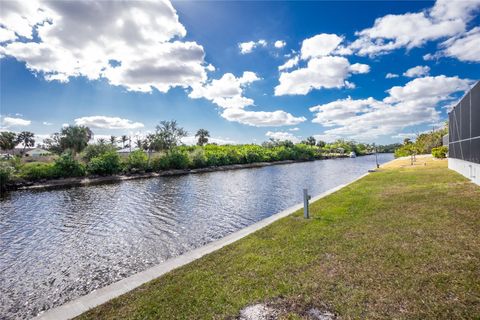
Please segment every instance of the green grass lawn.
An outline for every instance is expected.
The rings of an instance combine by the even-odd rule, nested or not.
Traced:
[[[298,319],[306,316],[306,310],[312,307],[331,311],[343,319],[389,319],[479,319],[480,313],[480,189],[456,173],[446,168],[446,161],[421,160],[427,162],[426,166],[403,166],[401,161],[370,175],[339,191],[311,205],[312,220],[304,220],[300,211],[269,226],[237,242],[142,286],[135,290],[81,315],[81,319],[213,319],[235,318],[241,309],[252,303],[265,302],[280,311],[279,319]]]

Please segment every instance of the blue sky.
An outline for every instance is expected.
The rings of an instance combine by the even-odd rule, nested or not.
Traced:
[[[326,141],[342,138],[368,142],[391,143],[439,125],[446,119],[447,110],[480,76],[480,1],[469,1],[335,2],[152,2],[47,3],[39,2],[4,2],[0,19],[1,92],[0,109],[2,130],[20,131],[29,130],[39,134],[37,141],[67,124],[87,124],[99,138],[104,135],[142,135],[152,130],[159,121],[175,119],[193,135],[198,128],[207,128],[216,142],[263,142],[271,137],[296,141],[311,135]],[[278,69],[291,59],[292,67]]]

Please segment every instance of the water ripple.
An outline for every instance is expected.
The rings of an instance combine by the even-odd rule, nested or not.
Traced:
[[[46,191],[22,191],[11,193],[0,201],[0,319],[22,319],[34,316],[39,312],[59,305],[97,289],[224,236],[267,217],[301,201],[302,189],[306,187],[314,195],[352,180],[374,166],[375,161],[372,156],[353,159],[329,160],[282,165],[260,168],[130,181],[114,184]],[[382,162],[390,160],[392,155],[380,155],[378,159]]]

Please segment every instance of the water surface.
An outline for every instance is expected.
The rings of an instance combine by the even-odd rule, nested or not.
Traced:
[[[248,169],[126,181],[113,184],[44,191],[21,191],[10,193],[0,201],[0,319],[21,319],[35,316],[41,311],[54,307],[150,267],[168,259],[223,237],[302,201],[302,188],[308,188],[311,195],[316,195],[336,186],[349,182],[375,166],[375,156],[366,156],[353,159],[325,160]],[[392,154],[380,154],[379,159],[380,164],[393,159]]]

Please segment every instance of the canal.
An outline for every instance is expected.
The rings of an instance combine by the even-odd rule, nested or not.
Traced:
[[[332,159],[255,168],[128,181],[112,184],[44,191],[19,191],[8,194],[0,200],[0,319],[21,319],[33,317],[41,311],[54,307],[136,273],[168,259],[223,237],[302,201],[302,188],[308,188],[310,194],[314,196],[336,186],[349,182],[375,167],[375,156],[366,156],[350,159]],[[380,164],[393,159],[393,154],[379,154]]]

